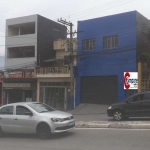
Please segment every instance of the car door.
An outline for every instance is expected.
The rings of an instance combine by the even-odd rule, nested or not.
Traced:
[[[14,106],[13,105],[11,106],[6,106],[1,108],[0,113],[0,125],[2,129],[3,132],[13,133],[14,131]]]
[[[27,107],[23,106],[21,106],[17,105],[16,108],[15,123],[15,132],[18,133],[35,133],[36,129],[35,130],[34,120],[34,116],[28,115],[26,114],[27,112],[33,114]]]
[[[143,113],[144,111],[143,106],[142,108],[144,94],[138,94],[140,95],[136,95],[132,97],[126,101],[126,105],[124,105],[124,108],[126,116],[135,117],[140,117],[144,115]]]
[[[150,93],[146,93],[145,92],[144,97],[142,105],[143,109],[143,114],[145,117],[150,116]]]

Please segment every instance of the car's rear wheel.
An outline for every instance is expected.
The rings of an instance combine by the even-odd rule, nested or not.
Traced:
[[[38,125],[37,130],[37,134],[39,138],[44,139],[48,139],[50,137],[51,131],[49,126],[45,123],[42,123]]]
[[[3,135],[3,132],[0,126],[0,137],[4,136]]]
[[[117,121],[119,121],[123,120],[124,117],[122,111],[120,110],[115,110],[113,114],[113,118]]]

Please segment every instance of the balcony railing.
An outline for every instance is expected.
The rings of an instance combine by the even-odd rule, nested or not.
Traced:
[[[40,74],[69,74],[70,72],[69,67],[65,66],[61,67],[46,67],[38,68],[37,71],[37,75]]]

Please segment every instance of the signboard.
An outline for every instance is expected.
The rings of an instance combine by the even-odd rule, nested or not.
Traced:
[[[30,83],[3,83],[3,87],[6,88],[30,88]]]
[[[138,73],[136,72],[124,72],[124,89],[138,89]]]

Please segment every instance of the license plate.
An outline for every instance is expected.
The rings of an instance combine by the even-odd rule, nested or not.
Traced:
[[[74,125],[74,122],[70,122],[69,125],[70,126]]]

